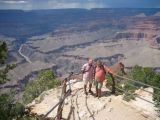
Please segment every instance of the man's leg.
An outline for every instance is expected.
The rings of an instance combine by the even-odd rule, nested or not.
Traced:
[[[86,88],[87,90],[87,80],[86,79],[82,80],[84,81],[84,93],[87,95],[88,94]]]
[[[98,88],[96,86],[96,97],[98,97]]]
[[[102,97],[101,96],[101,89],[103,85],[103,82],[99,82],[98,85],[98,98]]]
[[[101,96],[101,89],[98,89],[98,98],[102,97]]]
[[[89,93],[93,94],[92,89],[91,91],[92,85],[92,80],[90,80],[89,83]]]
[[[98,83],[99,82],[95,81],[96,91],[96,97],[98,97]]]
[[[92,85],[90,82],[89,87],[89,91],[91,91]]]
[[[86,88],[88,86],[84,85],[84,89],[85,95],[87,93]]]

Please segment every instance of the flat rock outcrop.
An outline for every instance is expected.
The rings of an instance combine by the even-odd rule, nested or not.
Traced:
[[[126,106],[122,101],[121,97],[117,97],[113,95],[110,94],[109,90],[105,87],[102,88],[102,97],[100,98],[99,99],[90,94],[86,96],[85,94],[84,96],[83,86],[83,82],[81,81],[76,82],[78,81],[73,80],[71,83],[75,83],[71,85],[72,91],[71,95],[65,100],[63,110],[63,117],[64,119],[77,120],[118,120],[116,119],[123,120],[148,120],[152,120],[153,119],[149,117],[151,116],[146,117],[142,116],[140,111],[136,110],[129,106]],[[61,92],[61,87],[44,92],[37,98],[31,103],[27,106],[30,110],[30,114],[39,117],[43,117],[46,113],[50,111],[55,104],[59,101],[60,94]],[[57,109],[56,107],[47,117],[47,119],[50,119],[55,117],[57,113]],[[94,91],[94,86],[93,89]]]

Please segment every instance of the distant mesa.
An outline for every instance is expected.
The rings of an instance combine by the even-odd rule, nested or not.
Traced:
[[[141,13],[135,16],[136,17],[141,17],[139,18],[147,17],[144,13]]]
[[[160,16],[160,12],[158,12],[153,15],[155,16]]]

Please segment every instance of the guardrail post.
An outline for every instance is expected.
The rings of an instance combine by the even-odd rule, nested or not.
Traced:
[[[58,108],[57,112],[58,110],[57,114],[58,112],[57,116],[57,120],[61,120],[62,118],[62,106],[63,102],[61,102],[58,107]]]
[[[66,90],[67,84],[66,85],[67,81],[67,78],[65,78],[63,82],[62,91],[60,101],[61,101],[58,107],[57,112],[57,120],[61,120],[62,116],[62,107],[63,101],[61,100],[63,99],[66,94]]]
[[[62,114],[63,108],[62,108],[64,100],[62,99],[65,99],[66,93],[69,92],[70,94],[71,90],[71,87],[70,78],[73,74],[73,73],[72,71],[69,75],[69,77],[65,78],[63,82],[62,91],[60,101],[61,101],[58,107],[57,112],[57,120],[61,120],[62,118]],[[66,91],[67,85],[67,81],[69,85],[69,89],[70,90]]]
[[[65,78],[63,84],[63,86],[62,91],[64,95],[66,95],[66,91],[67,83],[67,78]]]
[[[112,74],[109,73],[110,76],[112,80],[112,92],[110,93],[115,94],[115,89],[116,91],[115,84],[115,80]]]

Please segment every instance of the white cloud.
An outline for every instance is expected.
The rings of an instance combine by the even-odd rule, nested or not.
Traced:
[[[95,8],[99,8],[110,7],[101,3],[89,2],[91,3],[85,3],[87,4],[83,5],[83,7],[88,9]]]
[[[80,7],[80,3],[61,3],[57,5],[61,6],[59,7],[62,8],[79,8]]]
[[[102,2],[102,0],[0,0],[0,3],[3,3],[3,7],[2,5],[0,5],[0,9],[5,7],[7,8],[14,9],[33,10],[31,9],[53,9],[70,8],[83,8],[87,9],[96,8],[104,8],[109,6],[103,3],[105,2]]]
[[[65,2],[61,2],[49,1],[48,3],[48,7],[56,9],[65,8],[79,8],[80,7],[80,3],[74,2],[67,2],[69,3]]]
[[[11,0],[7,0],[9,1],[0,1],[7,4],[20,4],[27,3],[27,1],[21,0],[17,1]]]
[[[77,2],[79,1],[75,2],[67,2],[63,1],[57,2],[59,1],[53,1],[49,0],[48,3],[48,7],[51,8],[57,9],[62,8],[84,8],[88,9],[95,8],[100,8],[109,7],[107,5],[100,2],[98,3],[93,2],[93,0],[89,0],[85,2]]]

